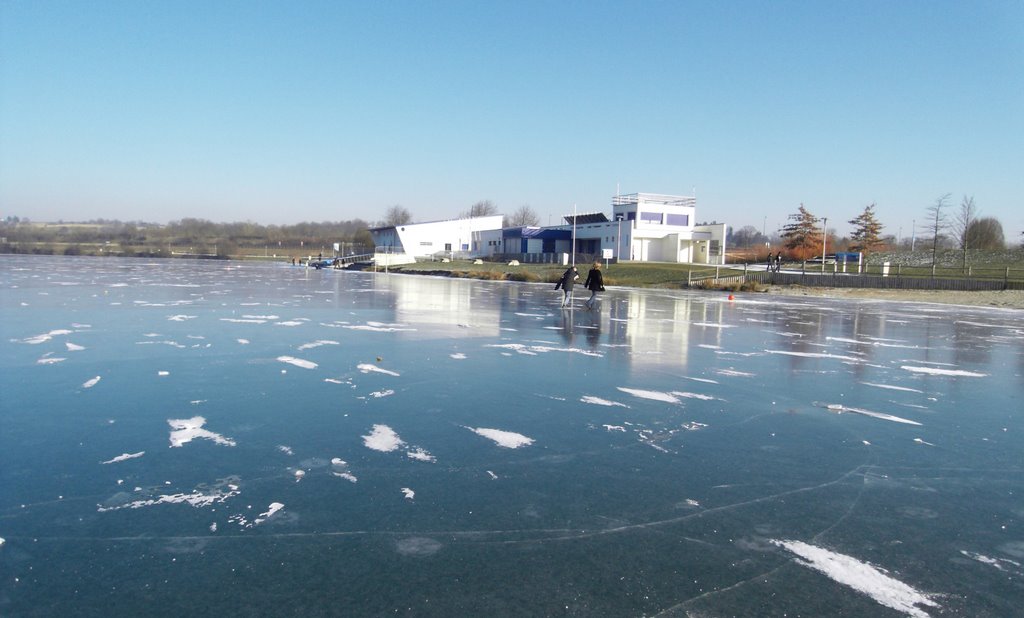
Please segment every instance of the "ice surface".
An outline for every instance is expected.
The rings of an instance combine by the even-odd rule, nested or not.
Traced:
[[[785,548],[799,557],[799,563],[822,573],[835,581],[867,595],[881,604],[915,618],[927,618],[928,614],[918,606],[937,608],[941,607],[929,595],[921,592],[906,584],[887,575],[885,571],[851,556],[832,551],[800,541],[788,540],[771,540],[774,544]]]
[[[782,300],[741,292],[733,304],[714,291],[608,289],[599,311],[554,311],[549,285],[281,267],[277,264],[175,260],[114,260],[1,256],[0,279],[0,320],[6,345],[0,347],[0,511],[6,584],[0,582],[4,615],[101,614],[114,603],[123,614],[146,615],[173,590],[188,590],[188,605],[253,615],[272,607],[300,607],[305,613],[499,615],[513,608],[525,615],[864,615],[882,597],[905,609],[877,605],[878,614],[1016,615],[1024,546],[1015,524],[1022,515],[1024,432],[1019,431],[1024,355],[1020,312],[807,298]],[[914,602],[916,592],[943,607]],[[159,450],[167,428],[172,448]]]

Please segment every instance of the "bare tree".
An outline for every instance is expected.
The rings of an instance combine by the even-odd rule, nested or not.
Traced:
[[[761,231],[751,225],[747,225],[737,230],[732,232],[728,241],[731,246],[742,248],[748,248],[752,246],[761,245],[765,243],[766,237],[762,235]]]
[[[498,214],[497,206],[490,200],[482,200],[473,204],[467,212],[462,213],[462,218],[467,218],[489,216]]]
[[[968,252],[972,247],[970,242],[969,230],[977,218],[977,209],[973,197],[969,197],[965,195],[961,202],[959,210],[955,214],[950,229],[958,246],[962,253],[962,268],[967,269]]]
[[[924,228],[932,234],[932,266],[934,272],[936,262],[938,244],[943,236],[944,231],[948,225],[946,215],[942,210],[949,205],[948,202],[952,194],[948,193],[936,199],[935,203],[930,206],[926,209],[929,223]]]
[[[522,205],[510,216],[505,217],[503,221],[503,227],[516,227],[535,226],[539,225],[539,218],[535,211],[528,205]]]
[[[976,250],[1000,250],[1005,249],[1005,239],[1001,223],[997,219],[990,217],[982,217],[974,220],[967,231],[967,235],[969,246]]]
[[[388,226],[396,226],[409,224],[412,220],[412,215],[405,207],[396,204],[388,208],[385,217],[384,223]]]

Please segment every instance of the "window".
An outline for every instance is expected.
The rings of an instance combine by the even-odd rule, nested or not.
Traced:
[[[689,226],[689,218],[687,214],[667,214],[667,225],[684,226]]]
[[[433,245],[432,241],[421,241],[420,244],[420,246],[425,246],[429,247]]]
[[[662,213],[658,212],[641,212],[641,221],[649,223],[662,224]]]

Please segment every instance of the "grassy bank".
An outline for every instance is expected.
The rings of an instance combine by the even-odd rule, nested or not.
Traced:
[[[390,268],[392,271],[413,274],[433,274],[456,277],[497,280],[507,280],[556,283],[567,267],[555,264],[522,264],[518,266],[510,266],[505,263],[485,262],[478,264],[468,261],[456,261],[449,262],[422,262]],[[686,287],[688,281],[716,275],[716,268],[698,265],[666,263],[623,263],[602,266],[605,285],[625,287],[644,287],[681,288]],[[726,277],[742,274],[742,270],[722,267],[718,271],[719,276]],[[585,279],[590,264],[578,264],[581,280]]]

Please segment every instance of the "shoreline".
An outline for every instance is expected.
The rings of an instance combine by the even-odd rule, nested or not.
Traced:
[[[812,287],[789,285],[774,285],[767,288],[766,293],[770,295],[793,297],[819,297],[840,299],[877,300],[882,301],[928,303],[1019,310],[1024,310],[1024,290],[970,291],[874,289],[866,288],[844,288]]]

